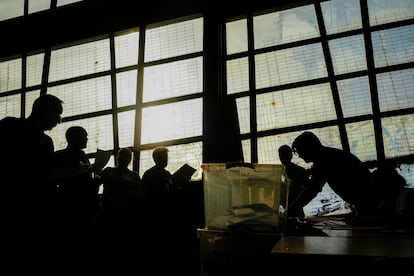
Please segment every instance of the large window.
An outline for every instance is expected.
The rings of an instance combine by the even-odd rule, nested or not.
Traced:
[[[170,161],[167,169],[173,172],[185,163],[198,168],[198,174],[194,177],[200,177],[202,157],[203,79],[203,17],[196,16],[189,18],[147,26],[141,31],[145,33],[145,41],[140,41],[140,30],[136,29],[127,30],[103,37],[74,42],[69,45],[56,45],[47,53],[32,54],[22,58],[15,58],[0,63],[1,85],[0,85],[2,116],[29,116],[31,109],[31,104],[40,93],[44,60],[50,60],[45,86],[46,93],[54,94],[64,101],[63,122],[49,132],[54,141],[56,150],[66,147],[65,130],[72,125],[82,125],[88,132],[88,143],[86,152],[92,159],[97,149],[115,152],[119,147],[131,147],[136,154],[136,168],[141,174],[154,164],[151,155],[153,147],[161,144],[170,148]],[[23,67],[26,67],[26,80],[22,82]],[[140,45],[145,42],[145,52],[140,52]],[[115,165],[113,156],[108,165]],[[51,59],[44,59],[49,54]]]
[[[134,168],[141,174],[153,164],[151,153],[154,146],[163,145],[170,149],[170,162],[168,168],[172,173],[185,162],[198,169],[199,177],[207,139],[219,139],[217,133],[204,133],[218,130],[210,125],[220,120],[213,117],[219,114],[223,98],[233,99],[237,106],[239,133],[236,143],[241,143],[245,162],[280,164],[276,149],[283,144],[291,144],[294,138],[305,130],[315,131],[325,145],[349,150],[371,166],[386,159],[411,161],[414,150],[414,0],[330,0],[332,1],[295,2],[287,7],[280,6],[269,9],[217,20],[221,15],[211,13],[191,15],[157,23],[130,25],[111,32],[106,31],[97,36],[32,50],[0,60],[0,117],[11,116],[28,117],[34,99],[42,93],[50,93],[58,96],[64,100],[63,122],[50,132],[57,150],[66,147],[65,130],[72,125],[83,125],[89,132],[88,155],[93,158],[97,148],[114,152],[121,147],[131,147],[135,154]],[[81,1],[3,0],[0,4],[0,20],[27,15]],[[414,188],[413,161],[400,164],[400,172]],[[113,157],[108,165],[115,164]]]
[[[82,0],[56,0],[56,4],[51,0],[0,0],[0,21],[14,18],[51,9],[58,7],[65,6],[74,3],[84,1]],[[25,13],[25,7],[27,1],[27,10]]]
[[[294,138],[304,130],[311,130],[321,138],[323,144],[352,151],[362,160],[367,162],[412,155],[414,148],[414,98],[413,37],[414,1],[332,0],[313,4],[255,14],[250,17],[231,19],[226,23],[226,67],[227,95],[236,99],[245,161],[263,163],[280,163],[277,150],[283,144],[291,144]],[[337,197],[328,187],[307,209],[308,215],[318,209],[317,201],[328,198],[337,201]],[[406,178],[409,185],[414,187],[413,164],[409,169],[400,166],[400,173]],[[385,24],[392,22],[396,25]]]

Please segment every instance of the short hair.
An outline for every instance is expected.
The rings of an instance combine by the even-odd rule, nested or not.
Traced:
[[[320,148],[322,145],[319,139],[314,133],[309,131],[305,131],[297,137],[295,139],[293,143],[292,142],[292,147],[295,152],[299,150],[299,152],[304,149],[313,149]]]
[[[160,161],[163,161],[168,154],[169,151],[168,148],[161,146],[157,146],[153,151],[152,156],[156,164],[160,163]]]
[[[62,105],[63,101],[59,98],[51,94],[41,94],[34,102],[32,108],[32,113],[44,113],[50,111],[54,111],[58,113],[62,113],[63,109]]]
[[[126,147],[124,148],[120,148],[118,151],[117,157],[118,161],[118,165],[125,166],[126,166],[131,162],[132,158],[132,151],[130,148]]]
[[[80,137],[85,136],[87,136],[87,131],[81,126],[70,126],[66,131],[65,136],[67,141],[69,142],[74,141]]]

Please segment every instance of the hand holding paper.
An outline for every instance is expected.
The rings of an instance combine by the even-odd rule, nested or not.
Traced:
[[[93,164],[95,174],[99,174],[103,171],[102,170],[108,162],[110,158],[111,154],[110,151],[106,151],[99,149],[97,149],[94,165]]]

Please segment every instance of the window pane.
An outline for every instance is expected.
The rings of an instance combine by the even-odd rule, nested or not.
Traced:
[[[27,57],[27,84],[26,82],[27,87],[28,87],[41,84],[42,78],[43,67],[44,59],[44,53],[43,53],[35,55],[31,55]]]
[[[377,159],[375,139],[373,123],[372,121],[362,121],[364,122],[359,122],[348,124],[346,126],[350,149],[350,151],[363,161],[371,161]]]
[[[5,20],[17,17],[25,15],[24,14],[24,0],[1,0],[0,3],[0,20]]]
[[[243,20],[239,20],[226,23],[226,47],[227,53],[228,55],[242,52],[247,51],[248,47],[247,36],[247,20],[245,19],[241,19]]]
[[[257,128],[259,131],[317,122],[336,119],[336,113],[329,84],[325,84],[303,87],[257,95]]]
[[[313,4],[300,7],[282,11],[256,16],[253,18],[254,28],[254,45],[255,49],[258,49],[281,44],[317,37],[320,35],[315,12]]]
[[[249,133],[250,131],[250,110],[249,97],[244,97],[242,98],[236,98],[236,102],[238,118],[239,122],[240,133],[242,134]]]
[[[227,61],[227,66],[226,70],[227,76],[227,94],[232,94],[244,91],[248,91],[249,87],[249,79],[248,58],[246,57],[243,58],[235,59]]]
[[[186,163],[198,170],[193,174],[193,179],[201,179],[202,150],[202,142],[197,142],[195,143],[184,144],[172,146],[168,146],[169,152],[169,160],[166,169],[172,173],[179,169],[182,165]],[[152,149],[150,150],[141,151],[140,160],[140,164],[139,173],[141,177],[146,170],[155,165],[152,156]]]
[[[30,114],[32,110],[32,106],[36,98],[38,98],[40,95],[40,90],[33,90],[35,91],[30,91],[26,93],[25,98],[26,96],[25,111],[25,117],[27,118]]]
[[[136,104],[137,78],[137,70],[131,70],[133,71],[128,71],[116,74],[117,86],[117,106],[120,107],[125,106],[132,105]]]
[[[256,87],[257,89],[301,81],[309,80],[328,76],[321,45],[319,44],[312,44],[268,53],[260,54],[255,57],[256,71]]]
[[[201,51],[203,46],[203,18],[197,18],[195,19],[159,27],[155,27],[146,31],[145,48],[145,62],[168,58],[177,56]]]
[[[367,77],[360,77],[354,78],[341,80],[337,82],[337,85],[343,113],[344,117],[349,117],[361,115],[372,114],[371,100],[370,91],[369,85]]]
[[[56,86],[48,89],[48,93],[53,94],[62,99],[64,103],[63,114],[64,117],[94,112],[113,108],[112,107],[111,84],[110,76],[103,77]]]
[[[402,27],[390,29],[374,32],[372,34],[372,41],[374,53],[375,66],[380,67],[394,65],[414,61],[414,49],[413,45],[414,29],[414,25],[411,25]]]
[[[402,116],[383,118],[382,121],[383,135],[385,152],[386,158],[390,158],[412,154],[414,151],[414,114]]]
[[[387,23],[407,19],[414,18],[414,0],[367,0],[369,16],[370,21],[370,25],[375,25]]]
[[[20,117],[21,105],[21,95],[19,94],[15,94],[17,95],[13,95],[2,97],[0,97],[0,119],[1,119],[7,116],[18,117]]]
[[[330,51],[332,56],[332,60],[335,74],[340,74],[363,70],[367,69],[365,53],[365,48],[363,39],[362,35],[358,35],[337,39],[331,40],[328,42]]]
[[[116,68],[124,67],[125,66],[136,65],[138,62],[138,56],[139,34],[138,30],[128,34],[120,35],[115,37],[115,58]]]
[[[383,73],[377,75],[377,81],[378,93],[380,108],[381,112],[409,108],[414,107],[414,69],[405,69],[407,70],[389,72]]]
[[[250,139],[248,140],[242,140],[242,146],[244,162],[250,163],[251,161],[251,143]]]
[[[144,70],[144,83],[143,102],[151,101],[173,97],[202,92],[203,85],[202,81],[203,65],[201,57],[196,58],[147,67]]]
[[[19,59],[14,59],[2,62],[0,62],[0,93],[3,92],[15,90],[21,88],[22,68],[22,59],[18,58]]]
[[[202,99],[195,99],[169,104],[144,108],[142,113],[142,130],[141,143],[144,144],[176,139],[198,136],[202,135]]]
[[[29,14],[32,13],[38,12],[43,10],[47,10],[50,9],[51,4],[51,0],[29,0]]]
[[[321,7],[325,26],[327,34],[331,34],[361,28],[362,26],[360,7],[359,0],[333,0],[321,2]]]
[[[122,112],[118,114],[118,126],[119,142],[119,146],[122,147],[132,147],[134,144],[135,122],[135,110],[130,110],[132,111]]]
[[[88,133],[88,140],[87,147],[85,150],[86,153],[91,153],[96,152],[97,148],[104,150],[110,150],[114,148],[113,142],[113,138],[112,115],[106,115],[98,117],[79,120],[67,122],[59,124],[54,128],[50,131],[46,131],[52,138],[54,142],[55,150],[63,149],[67,145],[65,137],[65,133],[68,128],[76,125],[84,127]]]
[[[95,73],[101,72],[110,69],[110,60],[109,39],[105,39],[103,40],[87,43],[52,51],[51,56],[49,78],[49,82]]]
[[[72,3],[84,1],[82,0],[57,0],[57,4],[58,8],[60,6],[67,5]]]
[[[282,133],[284,134],[261,137],[258,138],[258,159],[259,163],[281,164],[279,157],[278,151],[279,147],[285,144],[291,146],[293,141],[297,136],[301,134],[301,131],[295,131],[297,132]],[[299,159],[295,153],[292,158],[292,162],[303,165],[303,160]]]

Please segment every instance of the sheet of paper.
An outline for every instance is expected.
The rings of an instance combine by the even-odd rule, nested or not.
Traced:
[[[104,167],[105,167],[109,160],[111,155],[111,152],[98,149],[97,149],[94,166],[95,169],[95,173],[100,173]]]

